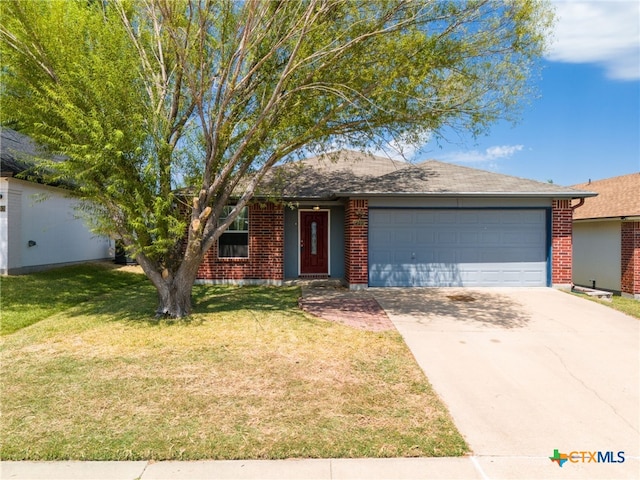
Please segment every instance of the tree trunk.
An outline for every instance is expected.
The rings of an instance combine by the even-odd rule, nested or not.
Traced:
[[[172,272],[167,269],[163,269],[156,263],[150,260],[144,255],[140,254],[136,258],[149,279],[157,289],[158,301],[156,312],[156,317],[162,317],[181,318],[190,315],[192,310],[192,290],[197,274],[200,259],[191,257],[183,259],[177,270]]]
[[[192,301],[191,297],[193,284],[193,280],[186,279],[182,275],[163,281],[160,286],[156,285],[158,293],[158,305],[156,311],[156,317],[162,317],[181,318],[189,315],[192,310]]]

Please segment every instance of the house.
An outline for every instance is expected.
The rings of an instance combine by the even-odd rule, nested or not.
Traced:
[[[585,189],[599,193],[597,197],[585,199],[584,204],[574,210],[573,280],[575,284],[614,292],[640,299],[640,172],[630,174],[576,185],[575,189]]]
[[[7,128],[1,128],[0,136],[0,274],[19,274],[74,263],[109,258],[113,242],[107,238],[99,237],[92,234],[82,219],[78,217],[75,208],[77,200],[69,198],[65,189],[19,178],[19,174],[28,169],[35,156],[42,155],[37,146],[29,137]]]
[[[435,161],[414,164],[348,151],[342,151],[312,158],[277,168],[259,192],[257,201],[251,205],[208,253],[199,270],[198,283],[281,284],[289,279],[310,278],[336,278],[352,289],[393,286],[553,286],[570,288],[572,279],[572,200],[596,195],[593,193]],[[276,194],[281,202],[266,201]]]

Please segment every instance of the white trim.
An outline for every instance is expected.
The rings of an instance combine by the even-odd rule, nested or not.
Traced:
[[[220,235],[216,241],[215,245],[216,255],[216,260],[226,261],[231,260],[249,260],[251,257],[251,226],[252,222],[251,215],[251,211],[248,204],[242,208],[247,210],[247,218],[248,226],[247,230],[231,230],[227,229]],[[247,233],[247,256],[230,257],[226,257],[220,256],[219,252],[220,246],[220,238],[226,233]],[[235,205],[225,205],[233,207]]]
[[[331,240],[330,242],[331,234],[331,213],[330,209],[325,208],[314,210],[316,209],[298,209],[298,236],[296,244],[297,253],[298,261],[298,274],[299,278],[302,274],[301,269],[301,252],[300,248],[301,234],[301,212],[327,212],[327,275],[331,277]]]

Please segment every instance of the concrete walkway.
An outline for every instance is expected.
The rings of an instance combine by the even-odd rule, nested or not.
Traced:
[[[472,448],[474,454],[459,458],[339,459],[167,462],[0,462],[0,479],[39,480],[328,479],[613,479],[640,478],[640,356],[640,321],[603,306],[550,289],[375,289],[351,294],[340,289],[306,291],[301,304],[315,314],[359,328],[384,330],[396,326],[439,395],[448,406],[456,424]],[[589,462],[591,455],[584,453],[560,466],[549,459],[557,448],[560,453],[597,452],[614,462]],[[620,462],[619,452],[623,452],[624,462]]]

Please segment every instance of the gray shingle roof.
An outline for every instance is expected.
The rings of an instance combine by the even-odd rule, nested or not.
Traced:
[[[0,160],[1,166],[0,168],[2,176],[9,176],[16,175],[24,171],[30,167],[30,161],[33,157],[38,156],[39,152],[37,145],[31,138],[27,136],[8,128],[0,128]]]
[[[0,126],[0,176],[15,176],[32,168],[37,165],[39,159],[45,159],[57,162],[65,161],[66,157],[59,155],[53,155],[47,152],[38,144],[28,136],[14,130]],[[43,180],[41,175],[33,173],[28,179],[39,182]],[[61,184],[53,183],[54,186],[61,186]]]
[[[576,198],[596,195],[591,192],[476,169],[432,160],[416,164],[348,151],[340,151],[279,167],[271,177],[267,188],[281,194],[286,198],[306,198],[313,199],[352,196],[407,195],[422,196],[487,196],[529,196],[563,198]]]

